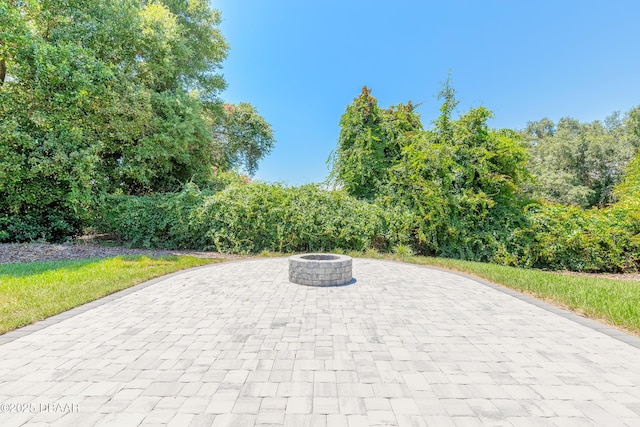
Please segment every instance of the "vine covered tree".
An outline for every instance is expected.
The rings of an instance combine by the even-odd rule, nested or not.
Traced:
[[[454,115],[458,102],[451,84],[448,79],[439,95],[442,102],[439,116],[434,122],[434,127],[413,140],[403,151],[403,158],[394,169],[393,193],[397,199],[394,203],[406,203],[416,214],[415,246],[422,252],[465,259],[486,260],[494,258],[507,244],[507,233],[523,221],[522,208],[526,201],[520,193],[520,188],[530,179],[526,169],[527,155],[526,148],[517,133],[508,129],[496,130],[488,128],[487,121],[493,114],[484,107],[472,108],[455,119]]]
[[[522,208],[526,200],[518,193],[529,176],[526,169],[527,155],[526,148],[517,132],[507,130],[491,130],[486,123],[492,113],[484,107],[472,109],[455,119],[454,115],[458,101],[448,80],[439,95],[443,102],[433,128],[425,131],[411,103],[382,111],[366,87],[342,117],[340,138],[333,160],[332,176],[350,194],[360,198],[375,199],[387,208],[400,207],[412,213],[413,219],[399,218],[401,228],[412,227],[413,245],[417,252],[480,260],[492,259],[505,243],[507,234],[522,221]]]
[[[386,110],[380,109],[375,98],[371,94],[371,90],[365,86],[361,93],[347,109],[339,121],[341,129],[337,147],[329,160],[332,167],[331,178],[340,185],[350,194],[359,198],[374,199],[389,181],[389,169],[400,159],[402,148],[413,135],[422,130],[422,125],[411,101],[406,105],[401,104]]]

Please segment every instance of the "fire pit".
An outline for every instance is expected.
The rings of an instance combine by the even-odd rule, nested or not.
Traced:
[[[296,255],[289,258],[289,280],[294,283],[311,286],[337,286],[349,283],[352,279],[352,258],[347,256],[334,254],[307,254],[303,255]]]

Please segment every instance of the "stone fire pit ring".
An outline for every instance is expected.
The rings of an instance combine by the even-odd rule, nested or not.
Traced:
[[[303,285],[324,287],[329,286],[337,286],[344,285],[352,281],[352,258],[344,255],[320,253],[313,253],[291,256],[289,259],[289,279],[291,282]]]

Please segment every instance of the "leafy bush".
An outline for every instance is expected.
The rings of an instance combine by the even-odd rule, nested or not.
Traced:
[[[100,230],[114,233],[134,246],[176,248],[213,249],[223,252],[256,253],[264,250],[281,252],[320,251],[336,248],[362,251],[375,244],[383,249],[408,240],[401,229],[393,229],[394,217],[403,215],[392,209],[389,216],[377,205],[351,197],[340,191],[327,191],[312,185],[297,187],[254,183],[232,185],[216,193],[201,191],[192,183],[179,193],[143,197],[129,196],[110,196],[101,208],[101,218],[97,225]]]
[[[205,245],[204,236],[205,230],[197,229],[197,225],[191,222],[192,214],[202,202],[204,195],[194,184],[187,184],[181,192],[148,196],[112,195],[106,198],[98,210],[99,214],[95,224],[99,230],[113,233],[123,240],[136,247],[155,248],[200,248]]]
[[[207,228],[207,237],[210,244],[218,251],[245,252],[255,252],[265,249],[279,252],[328,250],[334,247],[361,250],[369,246],[372,240],[382,232],[381,210],[374,205],[354,199],[339,191],[329,192],[312,185],[290,188],[259,183],[245,186],[233,186],[205,200],[204,204],[197,214],[196,222],[201,226]]]
[[[568,206],[550,203],[542,203],[531,205],[525,215],[527,222],[526,226],[514,228],[512,234],[513,245],[495,260],[503,263],[527,267],[535,267],[555,270],[598,271],[620,272],[625,271],[637,271],[640,266],[640,179],[640,157],[636,156],[627,167],[621,183],[613,190],[619,202],[605,208],[582,209],[576,206]]]
[[[405,209],[359,200],[340,191],[327,191],[312,185],[289,187],[259,183],[233,183],[222,191],[201,190],[193,184],[186,185],[182,192],[150,196],[108,196],[102,208],[98,229],[116,234],[134,246],[168,248],[213,249],[218,251],[238,253],[324,251],[339,248],[340,252],[359,251],[390,251],[409,257],[421,223]],[[509,222],[484,223],[484,229],[458,235],[459,246],[443,245],[440,250],[449,257],[460,258],[482,257],[486,260],[506,265],[557,270],[592,271],[632,271],[637,269],[640,258],[640,199],[630,197],[609,208],[585,210],[578,207],[544,203],[533,203]]]
[[[409,259],[412,255],[413,257],[414,253],[410,246],[398,244],[393,247],[393,253],[398,256],[403,260]]]
[[[613,206],[609,208],[584,210],[578,207],[553,204],[542,204],[529,210],[530,227],[526,230],[519,229],[514,232],[519,232],[527,247],[513,264],[521,266],[558,270],[589,271],[609,271],[616,272],[636,269],[640,253],[640,248],[632,243],[632,238],[637,229],[630,217],[630,211],[622,206]]]
[[[54,210],[48,211],[41,209],[37,212],[32,212],[20,215],[2,215],[0,212],[0,243],[16,241],[20,242],[37,241],[43,241],[62,242],[69,236],[74,234],[79,228],[79,220],[70,215],[64,215],[64,211]]]

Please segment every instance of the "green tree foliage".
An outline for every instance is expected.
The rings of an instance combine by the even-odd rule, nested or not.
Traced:
[[[619,185],[613,191],[615,196],[622,201],[630,199],[640,199],[640,153],[637,153],[633,159],[626,165],[625,172]]]
[[[524,201],[519,195],[520,186],[527,180],[528,175],[525,168],[527,157],[526,149],[517,133],[507,130],[491,130],[486,123],[492,113],[483,107],[470,110],[457,119],[453,117],[457,102],[453,88],[448,81],[440,94],[443,101],[441,112],[433,130],[423,131],[418,117],[411,106],[401,106],[382,112],[366,87],[347,110],[341,121],[342,129],[333,164],[333,175],[348,193],[361,198],[376,199],[385,207],[400,206],[413,213],[412,243],[418,252],[478,260],[492,259],[503,242],[500,238],[513,229],[513,224],[522,221],[521,208]],[[396,225],[401,229],[407,229],[407,220],[402,218]]]
[[[252,175],[257,170],[258,162],[263,156],[271,152],[275,141],[271,127],[257,112],[254,107],[246,103],[241,103],[237,105],[227,104],[223,105],[223,117],[214,128],[214,136],[220,146],[219,151],[222,157],[218,162],[227,169],[241,169]]]
[[[61,239],[79,230],[88,205],[97,194],[116,191],[133,194],[175,190],[188,181],[204,182],[210,177],[212,165],[222,169],[244,163],[253,172],[259,159],[270,150],[273,140],[269,126],[245,103],[239,108],[249,112],[229,125],[218,94],[226,85],[218,70],[229,49],[218,28],[221,16],[204,0],[161,0],[152,2],[84,0],[0,0],[0,104],[0,240]],[[217,140],[213,132],[221,126],[251,129],[236,138]],[[239,141],[243,137],[255,139]]]
[[[637,271],[640,255],[640,247],[633,237],[640,231],[640,224],[638,210],[640,205],[636,199],[625,206],[617,204],[606,208],[583,209],[577,206],[556,204],[547,202],[531,205],[527,213],[528,228],[521,228],[513,231],[519,238],[514,247],[519,250],[512,250],[509,263],[519,266],[558,270],[566,270],[596,272],[601,271],[610,272]]]
[[[630,242],[635,246],[635,250],[637,254],[634,259],[636,267],[640,266],[640,153],[637,153],[635,157],[630,161],[626,168],[620,184],[614,188],[614,195],[618,198],[618,202],[611,208],[624,212],[626,228],[631,235]],[[636,108],[634,111],[639,112],[640,108]]]
[[[399,160],[403,147],[414,134],[423,128],[411,102],[384,110],[380,109],[375,98],[371,96],[371,91],[365,86],[359,96],[347,108],[340,121],[341,129],[337,148],[330,159],[332,166],[331,179],[339,184],[350,194],[359,198],[373,199],[389,181],[389,170]]]
[[[535,268],[597,272],[636,271],[640,264],[640,155],[625,166],[622,180],[612,191],[618,201],[606,207],[589,209],[531,198],[523,190],[532,180],[527,168],[529,147],[518,131],[490,129],[487,123],[492,113],[484,107],[473,108],[457,116],[455,92],[448,81],[439,95],[443,102],[433,128],[424,131],[412,105],[381,109],[366,87],[347,109],[341,120],[343,126],[333,160],[332,177],[342,189],[327,192],[314,186],[290,188],[277,185],[253,184],[239,174],[216,171],[205,190],[201,191],[192,184],[177,194],[146,196],[111,196],[105,206],[102,229],[120,234],[127,242],[150,247],[212,248],[228,252],[257,252],[264,249],[280,251],[312,251],[338,248],[362,250],[368,248],[405,254],[412,252]],[[623,136],[630,138],[637,134],[638,109],[634,109],[622,119],[615,117],[607,121],[609,128],[624,127]],[[557,128],[570,127],[569,121],[558,126],[546,119],[530,126],[530,134],[540,139],[557,133]],[[232,120],[237,107],[228,106],[224,109]]]
[[[612,190],[620,180],[625,166],[640,146],[640,107],[636,107],[621,118],[620,113],[615,113],[601,122],[581,123],[575,119],[563,118],[556,124],[546,118],[536,122],[530,122],[522,134],[531,147],[530,171],[537,177],[537,183],[532,189],[532,194],[541,196],[547,200],[587,208],[593,206],[604,206],[611,203],[615,200]]]
[[[499,260],[507,264],[556,270],[568,270],[596,272],[601,271],[614,272],[637,271],[640,266],[640,156],[636,155],[626,167],[621,182],[612,190],[618,202],[602,208],[585,209],[578,206],[543,201],[529,205],[525,212],[528,223],[513,230],[514,242],[508,255]]]
[[[0,3],[0,85],[4,84],[7,77],[7,66],[11,67],[17,48],[23,41],[24,36],[27,31],[24,19],[20,15],[20,10],[16,7],[17,1],[2,0]]]
[[[403,195],[412,199],[412,204],[419,214],[420,225],[416,232],[417,243],[423,252],[464,259],[481,260],[493,260],[508,242],[509,232],[515,225],[523,222],[522,208],[526,201],[522,198],[519,190],[528,178],[525,167],[527,158],[526,150],[517,134],[509,130],[490,130],[486,121],[493,115],[485,107],[473,108],[455,120],[452,115],[457,104],[454,92],[448,81],[440,95],[443,100],[440,117],[435,121],[435,127],[405,150],[405,161],[399,165],[396,181]],[[413,191],[416,186],[421,190]]]

